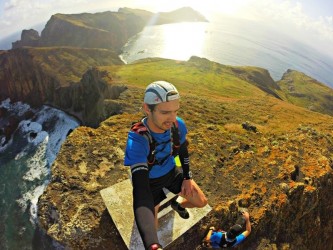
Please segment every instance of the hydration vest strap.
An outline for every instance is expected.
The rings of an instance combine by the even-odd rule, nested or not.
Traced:
[[[152,166],[156,164],[155,151],[156,145],[157,143],[150,133],[149,130],[141,120],[140,122],[132,123],[131,131],[132,131],[145,137],[147,140],[149,144],[149,154],[147,158],[148,169],[151,170]],[[176,121],[173,125],[171,129],[171,140],[173,145],[172,150],[172,155],[174,156],[178,155],[180,146],[180,138],[178,126],[178,122]]]

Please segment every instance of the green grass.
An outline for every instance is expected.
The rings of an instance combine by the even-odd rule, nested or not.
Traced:
[[[333,115],[333,90],[327,86],[309,77],[302,73],[295,71],[291,71],[287,74],[286,74],[282,80],[278,82],[284,95],[284,100],[294,104],[298,106],[304,107],[314,111],[323,113]]]
[[[255,95],[260,96],[266,95],[256,87],[241,79],[226,70],[223,65],[215,64],[212,70],[206,70],[200,67],[202,65],[196,65],[190,62],[161,59],[155,59],[148,61],[146,60],[139,63],[128,64],[120,67],[116,66],[104,67],[113,77],[129,85],[145,88],[150,83],[157,80],[162,80],[169,81],[175,85],[182,93],[189,94],[200,94],[208,96],[212,96],[238,98]]]

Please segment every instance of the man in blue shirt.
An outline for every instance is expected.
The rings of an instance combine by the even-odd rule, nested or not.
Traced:
[[[238,245],[245,240],[245,238],[249,236],[251,232],[251,225],[249,217],[249,213],[246,211],[242,211],[242,215],[237,219],[236,224],[231,227],[227,232],[222,230],[215,230],[214,226],[210,228],[203,242],[203,247],[210,247],[214,249],[226,248],[230,247],[234,247]],[[245,231],[243,228],[245,224]]]
[[[159,203],[166,197],[162,188],[166,188],[170,191],[183,197],[182,203],[174,202],[170,205],[184,219],[189,218],[189,214],[186,208],[203,207],[207,204],[207,199],[192,177],[189,165],[189,155],[187,147],[188,144],[186,139],[187,129],[183,120],[176,115],[180,107],[180,96],[175,86],[168,82],[164,81],[157,81],[148,85],[145,92],[143,110],[146,116],[142,121],[140,130],[147,131],[154,142],[154,149],[151,153],[151,144],[148,139],[137,131],[131,130],[128,134],[124,163],[131,168],[133,191],[133,205],[135,218],[138,229],[146,249],[152,250],[157,249],[162,249],[157,236],[157,215],[159,207]],[[179,138],[179,148],[178,152],[180,161],[182,166],[182,172],[176,165],[177,156],[173,154],[175,148],[172,130],[177,127]]]

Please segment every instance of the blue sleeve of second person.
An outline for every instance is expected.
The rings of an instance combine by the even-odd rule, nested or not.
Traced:
[[[214,231],[216,232],[213,232],[210,238],[211,244],[213,248],[218,248],[220,247],[219,244],[221,240],[222,236],[222,232],[216,231],[218,232]]]
[[[239,244],[245,240],[243,239],[247,238],[242,234],[238,235],[236,238],[236,242],[233,246],[233,247]]]

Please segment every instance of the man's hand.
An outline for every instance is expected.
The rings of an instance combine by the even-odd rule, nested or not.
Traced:
[[[195,191],[194,186],[192,184],[192,180],[188,179],[190,180],[183,180],[182,186],[181,189],[181,195],[185,197],[189,197],[193,196],[193,192]]]
[[[154,244],[152,244],[149,248],[149,250],[163,250],[162,246],[156,243]]]
[[[248,221],[249,219],[249,213],[245,211],[243,211],[242,214],[245,220]]]

